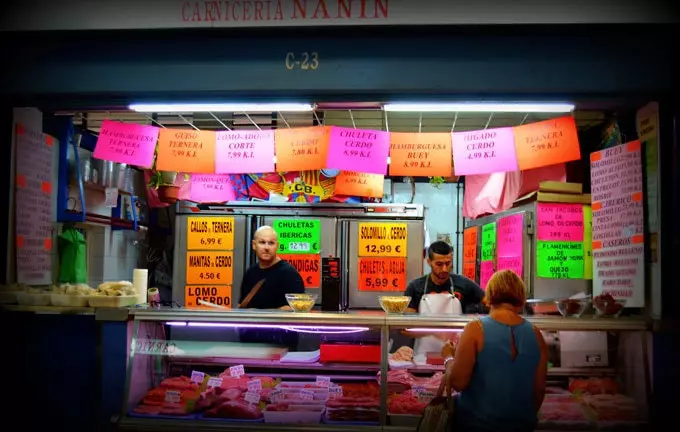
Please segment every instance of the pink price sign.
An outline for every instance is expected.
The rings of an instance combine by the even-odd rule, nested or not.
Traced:
[[[523,218],[523,214],[516,214],[500,218],[497,223],[497,257],[521,257],[523,250],[523,231],[524,225]]]
[[[523,277],[523,259],[521,255],[517,256],[499,257],[497,259],[497,271],[509,269],[516,273],[518,276]]]
[[[514,139],[513,128],[501,128],[452,133],[452,143],[455,175],[489,174],[499,172],[517,171],[518,167]]]
[[[337,127],[332,126],[331,130],[326,168],[363,173],[368,173],[384,175],[387,171],[387,160],[390,148],[390,136],[388,132]]]
[[[538,241],[563,241],[582,242],[584,237],[584,221],[582,204],[567,204],[545,203],[537,203]]]
[[[159,128],[152,126],[118,122],[107,120],[103,120],[93,155],[97,159],[105,160],[137,166],[144,168],[151,168],[153,161],[156,144],[159,134]]]
[[[275,172],[274,157],[275,150],[274,141],[274,130],[252,131],[241,130],[243,131],[220,131],[216,133],[215,168],[216,173],[236,173],[241,174]]]
[[[189,200],[199,203],[221,203],[235,200],[235,195],[230,176],[227,174],[191,174],[190,181],[190,185]]]
[[[484,290],[486,290],[486,286],[489,280],[494,273],[493,261],[482,261],[480,264],[480,287]]]

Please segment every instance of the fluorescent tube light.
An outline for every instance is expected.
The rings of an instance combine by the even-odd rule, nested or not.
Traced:
[[[527,113],[531,112],[540,113],[568,113],[574,110],[575,106],[573,104],[561,103],[392,103],[383,105],[383,109],[388,112],[512,112]]]
[[[205,112],[263,112],[267,113],[272,112],[305,112],[312,111],[314,107],[310,104],[294,103],[249,103],[235,104],[231,103],[199,104],[189,104],[184,103],[180,104],[130,104],[128,109],[138,112],[158,113]]]

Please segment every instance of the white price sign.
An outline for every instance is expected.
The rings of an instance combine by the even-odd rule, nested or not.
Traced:
[[[180,403],[181,399],[180,392],[175,390],[170,390],[166,391],[164,401],[170,403]]]
[[[323,388],[329,388],[331,384],[331,382],[330,377],[324,376],[317,376],[316,379],[316,385]]]
[[[281,400],[282,398],[282,391],[278,389],[276,389],[270,393],[270,400],[275,403]]]
[[[291,242],[287,244],[290,251],[302,252],[306,252],[310,251],[310,243],[306,242]]]
[[[247,388],[249,392],[261,392],[262,388],[262,384],[260,379],[254,379],[247,382]]]
[[[244,375],[245,375],[244,366],[242,365],[238,365],[229,368],[229,372],[231,377],[239,378]]]
[[[212,377],[210,378],[209,378],[206,385],[208,388],[215,387],[220,387],[223,381],[222,378]]]
[[[261,394],[258,392],[253,392],[249,391],[245,394],[244,398],[246,401],[252,404],[257,404],[259,403],[261,398]]]
[[[337,398],[342,397],[343,393],[343,389],[341,386],[337,385],[333,385],[329,387],[329,397],[332,398]]]
[[[192,371],[191,376],[191,382],[198,383],[196,384],[201,384],[203,381],[205,377],[205,374],[202,372],[196,371]]]
[[[314,392],[309,390],[303,389],[299,391],[299,396],[301,400],[314,400]]]
[[[412,386],[411,390],[415,395],[419,395],[426,391],[424,387],[416,385],[417,386]]]

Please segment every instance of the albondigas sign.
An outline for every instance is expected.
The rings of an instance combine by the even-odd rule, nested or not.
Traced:
[[[510,2],[502,0],[192,0],[50,0],[37,6],[32,2],[8,2],[0,19],[0,29],[7,31],[153,29],[218,27],[230,28],[247,27],[343,26],[360,25],[455,25],[484,24],[549,24],[666,23],[678,22],[678,17],[672,1],[654,3],[626,0],[514,0]]]

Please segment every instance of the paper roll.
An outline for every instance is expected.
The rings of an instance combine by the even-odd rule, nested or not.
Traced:
[[[137,294],[137,304],[143,304],[147,303],[147,295],[148,273],[148,269],[133,269],[133,286]]]
[[[160,301],[160,294],[158,289],[156,288],[150,288],[148,289],[147,302],[150,304],[155,303],[159,303]]]

